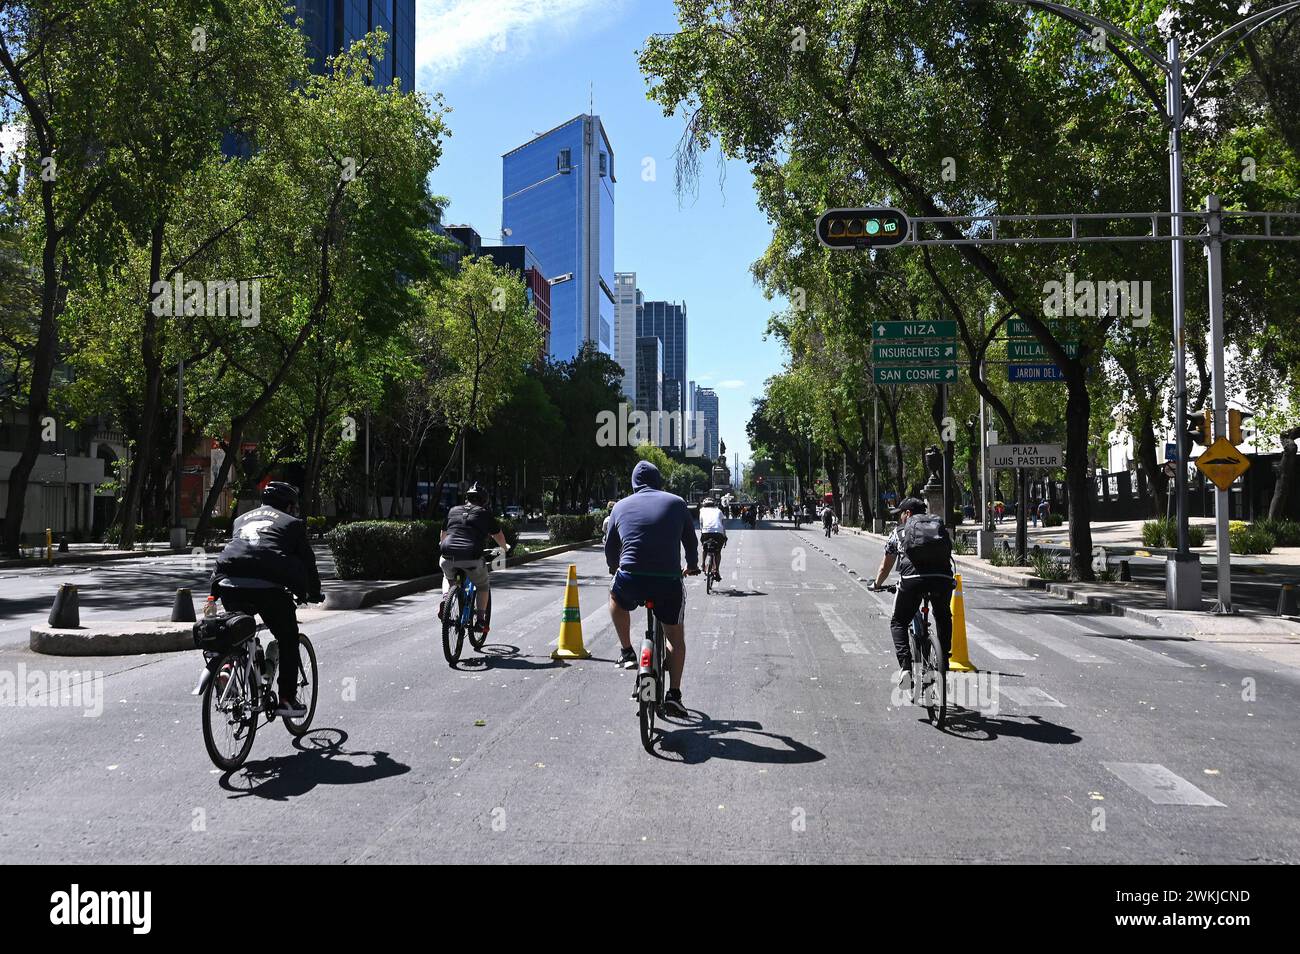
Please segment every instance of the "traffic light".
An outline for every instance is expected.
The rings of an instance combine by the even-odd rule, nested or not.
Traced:
[[[893,208],[876,208],[872,209],[832,209],[822,214],[817,221],[817,237],[824,246],[834,249],[858,249],[895,246],[907,240],[909,232],[909,220],[905,214]]]
[[[1193,443],[1208,447],[1213,442],[1212,431],[1212,411],[1208,408],[1186,414],[1186,437]]]
[[[1229,441],[1234,445],[1239,445],[1243,443],[1242,426],[1245,419],[1254,416],[1252,412],[1229,408],[1228,413],[1228,419]]]

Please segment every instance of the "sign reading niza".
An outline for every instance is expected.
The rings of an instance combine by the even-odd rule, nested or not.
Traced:
[[[1063,467],[1063,456],[1061,444],[1040,444],[1038,445],[993,445],[988,448],[990,466],[996,468],[1056,468]]]

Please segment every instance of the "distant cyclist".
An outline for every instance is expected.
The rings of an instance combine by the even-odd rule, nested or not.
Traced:
[[[442,588],[443,598],[439,603],[438,616],[441,621],[447,604],[446,597],[457,570],[463,569],[475,587],[477,615],[481,618],[487,607],[490,587],[489,574],[484,561],[484,552],[490,539],[505,551],[509,549],[504,534],[496,517],[486,508],[487,494],[476,481],[465,493],[466,504],[454,507],[449,511],[440,536],[440,566],[443,576]],[[486,626],[481,626],[482,633],[488,633]]]
[[[663,626],[669,653],[667,661],[671,684],[662,707],[667,715],[680,719],[689,715],[683,704],[681,688],[686,652],[684,625],[685,590],[681,577],[699,574],[698,543],[693,523],[684,499],[661,490],[662,478],[660,471],[648,461],[640,461],[634,468],[631,479],[633,492],[615,505],[604,547],[608,570],[613,576],[609,603],[610,613],[621,647],[619,666],[633,669],[638,663],[630,638],[631,611],[652,600],[655,614]],[[685,552],[687,570],[681,569],[681,553]]]
[[[925,597],[929,597],[932,611],[945,654],[950,653],[952,624],[950,602],[955,585],[952,567],[952,542],[941,516],[927,514],[925,501],[907,496],[891,514],[898,517],[898,524],[888,539],[874,583],[876,589],[882,587],[897,560],[901,579],[896,593],[890,627],[899,668],[894,681],[902,688],[910,681],[911,661],[908,631]]]
[[[716,545],[717,553],[714,563],[714,581],[721,581],[720,568],[721,552],[727,542],[727,535],[722,512],[717,506],[713,497],[709,496],[702,501],[699,515],[701,547],[708,548]]]
[[[278,704],[275,715],[297,720],[307,714],[307,707],[297,700],[299,650],[298,627],[294,595],[305,601],[321,602],[320,582],[314,554],[308,542],[305,522],[297,516],[299,495],[296,486],[280,481],[271,481],[262,492],[263,505],[236,518],[232,526],[230,541],[217,558],[211,587],[227,611],[259,615],[272,634],[278,649]]]
[[[834,522],[834,515],[831,507],[825,506],[822,512],[822,523],[825,534],[828,538],[831,534]]]

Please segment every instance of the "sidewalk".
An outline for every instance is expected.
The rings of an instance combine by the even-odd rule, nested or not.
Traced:
[[[1031,567],[999,567],[973,556],[954,556],[959,572],[971,572],[1020,587],[1041,589],[1070,601],[1112,614],[1132,618],[1175,634],[1228,643],[1281,643],[1298,647],[1296,663],[1300,663],[1300,617],[1284,617],[1254,612],[1241,612],[1230,616],[1211,614],[1213,591],[1209,586],[1204,591],[1207,597],[1203,611],[1168,610],[1163,589],[1140,583],[1094,583],[1046,582],[1035,575]],[[1300,552],[1292,547],[1265,556],[1279,557],[1270,568],[1295,571],[1295,578],[1300,580]],[[1093,529],[1109,535],[1109,541],[1123,544],[1124,528],[1095,525]],[[846,531],[884,544],[886,537],[848,526]],[[1265,557],[1233,557],[1234,573],[1238,570],[1238,560],[1261,560]],[[1052,540],[1031,538],[1031,543],[1049,544]],[[1058,536],[1062,528],[1049,528]],[[1140,531],[1141,520],[1124,524],[1136,524]]]

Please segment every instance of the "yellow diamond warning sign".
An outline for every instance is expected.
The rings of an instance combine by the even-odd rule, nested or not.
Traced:
[[[1195,461],[1195,465],[1221,490],[1227,491],[1235,479],[1248,469],[1249,461],[1229,440],[1221,436]]]

